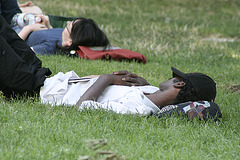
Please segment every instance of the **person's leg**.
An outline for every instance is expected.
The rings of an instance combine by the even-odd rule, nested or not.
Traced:
[[[15,14],[19,13],[23,13],[22,12],[19,7],[17,1],[18,0],[1,0],[0,5],[1,9],[0,7],[0,13],[6,20],[10,25],[11,23],[12,18]]]
[[[41,66],[41,61],[37,58],[35,54],[31,49],[16,33],[7,23],[1,15],[0,18],[0,88],[7,96],[13,92],[22,93],[27,92],[31,92],[36,89],[43,85],[46,75],[49,75],[51,73],[49,69],[43,68]]]
[[[23,14],[24,13],[30,13],[34,14],[39,15],[43,14],[42,10],[37,6],[27,6],[25,7],[20,7],[20,8]]]

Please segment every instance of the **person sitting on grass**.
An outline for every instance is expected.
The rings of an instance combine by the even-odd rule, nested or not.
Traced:
[[[87,47],[100,46],[106,48],[111,45],[106,35],[99,27],[96,22],[92,19],[81,17],[76,18],[72,21],[67,21],[65,28],[52,28],[51,23],[50,25],[49,17],[45,15],[35,15],[41,18],[41,22],[37,22],[33,24],[22,27],[16,26],[12,26],[14,30],[18,33],[21,38],[26,41],[28,45],[32,48],[35,53],[45,55],[60,53],[68,53],[68,55],[72,51],[79,50],[78,46],[89,46]],[[0,4],[1,7],[0,12],[6,14],[1,14],[9,21],[10,17],[13,17],[13,15],[22,12],[19,7],[16,0],[3,0]]]

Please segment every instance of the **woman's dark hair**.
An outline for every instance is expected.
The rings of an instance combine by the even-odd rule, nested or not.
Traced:
[[[197,99],[197,97],[196,92],[194,88],[190,82],[191,81],[185,80],[184,79],[181,81],[185,82],[185,84],[179,92],[179,93],[176,98],[176,104],[179,103],[181,103],[191,101],[196,101]]]
[[[67,51],[73,50],[77,50],[79,49],[78,46],[86,46],[90,47],[97,46],[102,46],[105,50],[106,48],[106,47],[110,45],[110,43],[106,35],[105,34],[92,19],[88,19],[80,17],[81,18],[76,18],[73,22],[72,28],[70,34],[70,36],[72,40],[72,44],[73,45],[62,48],[63,50]]]

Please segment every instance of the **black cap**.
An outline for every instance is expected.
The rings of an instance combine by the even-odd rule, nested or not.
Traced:
[[[214,101],[214,100],[216,96],[216,84],[213,80],[213,79],[206,75],[202,73],[184,73],[180,71],[173,67],[171,67],[171,69],[173,73],[173,77],[179,77],[183,79],[187,80],[191,83],[195,90],[197,95],[198,100]]]

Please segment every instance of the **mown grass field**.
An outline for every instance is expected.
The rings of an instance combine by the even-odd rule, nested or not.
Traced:
[[[107,140],[107,145],[99,150],[115,152],[120,157],[127,159],[205,159],[240,159],[240,92],[239,88],[240,82],[240,1],[234,0],[126,0],[32,0],[36,4],[47,14],[66,16],[81,16],[94,19],[108,36],[112,45],[142,53],[148,60],[147,64],[123,61],[124,62],[108,61],[91,61],[57,55],[51,56],[38,56],[43,62],[43,67],[49,67],[54,74],[74,70],[79,76],[108,73],[118,70],[130,70],[147,79],[151,84],[156,86],[161,82],[172,76],[170,67],[173,66],[185,72],[202,72],[212,77],[217,82],[217,97],[215,102],[220,106],[223,116],[221,123],[195,121],[189,121],[183,118],[175,117],[164,119],[148,118],[135,115],[119,115],[112,112],[101,111],[87,111],[79,112],[71,108],[44,105],[32,100],[6,101],[1,95],[0,102],[0,159],[78,159],[82,156],[94,157],[96,152],[87,146],[89,140]]]

